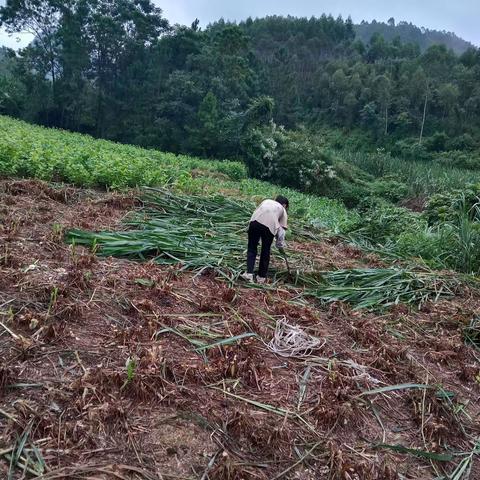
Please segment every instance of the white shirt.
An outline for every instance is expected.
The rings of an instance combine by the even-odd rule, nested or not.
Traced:
[[[256,221],[269,228],[272,234],[276,236],[280,228],[286,229],[288,217],[286,210],[281,204],[276,201],[268,199],[262,202],[252,215],[250,222]]]

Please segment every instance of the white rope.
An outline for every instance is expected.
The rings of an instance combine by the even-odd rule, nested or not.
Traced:
[[[272,339],[267,346],[271,351],[282,357],[295,357],[299,358],[306,357],[312,354],[313,350],[320,349],[325,345],[326,341],[322,341],[315,337],[310,335],[297,326],[288,324],[286,320],[282,319],[277,322],[274,335]]]

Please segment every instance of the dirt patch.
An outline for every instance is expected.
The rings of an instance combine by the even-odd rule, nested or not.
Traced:
[[[6,477],[11,451],[22,434],[26,440],[22,457],[41,455],[49,470],[44,478],[84,478],[337,479],[433,478],[437,476],[427,459],[379,445],[399,446],[431,452],[472,451],[472,439],[479,436],[479,353],[463,344],[463,328],[479,310],[479,298],[472,292],[450,301],[426,305],[419,313],[402,306],[380,315],[354,311],[342,303],[325,306],[299,303],[295,292],[281,287],[269,291],[230,286],[210,275],[198,276],[149,263],[97,258],[85,249],[64,245],[61,234],[65,228],[117,229],[127,212],[138,205],[135,194],[123,195],[72,189],[56,198],[42,182],[0,182],[0,358],[0,473]],[[334,240],[308,244],[294,243],[293,250],[322,270],[376,265],[379,260]],[[305,358],[279,357],[268,346],[278,320],[294,325],[320,340],[320,347]],[[429,388],[402,388],[383,394],[364,394],[375,389],[404,383],[423,384]],[[207,345],[247,333],[255,335],[211,348]],[[451,472],[456,462],[436,462],[435,469]],[[480,475],[478,461],[473,462],[471,479]],[[23,476],[19,467],[14,478]]]

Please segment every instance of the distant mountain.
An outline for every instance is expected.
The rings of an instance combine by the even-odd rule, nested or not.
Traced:
[[[419,45],[422,51],[435,44],[443,44],[456,53],[461,54],[473,46],[470,42],[464,40],[452,32],[432,30],[417,26],[401,20],[397,25],[392,17],[387,23],[374,21],[369,23],[364,21],[354,27],[358,39],[367,44],[375,33],[381,34],[385,39],[390,41],[399,36],[402,42],[415,43]]]

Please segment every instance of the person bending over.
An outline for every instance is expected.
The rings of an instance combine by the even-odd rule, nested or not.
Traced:
[[[250,219],[248,235],[247,272],[241,276],[248,281],[254,281],[254,272],[258,246],[260,239],[262,243],[257,280],[258,283],[265,283],[268,272],[270,257],[271,246],[275,237],[277,240],[276,245],[283,254],[285,246],[285,232],[287,225],[289,203],[288,199],[283,196],[279,196],[274,200],[267,199],[263,201],[255,211]]]

